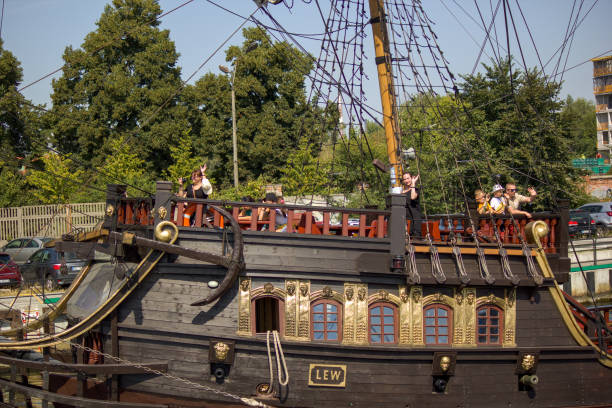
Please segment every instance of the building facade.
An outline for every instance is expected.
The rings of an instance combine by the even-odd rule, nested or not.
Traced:
[[[596,103],[597,133],[597,149],[600,156],[608,161],[610,158],[612,147],[612,55],[592,59],[593,63],[593,86]]]

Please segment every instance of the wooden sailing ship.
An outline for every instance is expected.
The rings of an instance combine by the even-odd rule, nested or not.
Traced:
[[[207,407],[214,403],[259,406],[332,407],[457,407],[530,406],[535,407],[604,406],[612,401],[610,331],[596,315],[583,308],[559,288],[569,272],[568,243],[568,202],[560,201],[558,213],[535,214],[529,224],[525,218],[479,215],[474,205],[461,215],[430,217],[423,223],[424,241],[407,236],[406,196],[391,193],[385,210],[262,204],[180,198],[172,193],[170,182],[158,182],[154,199],[125,198],[125,185],[108,186],[105,222],[95,231],[66,236],[54,246],[92,260],[53,310],[34,323],[4,332],[15,339],[0,344],[2,351],[42,349],[42,362],[2,355],[0,361],[11,366],[11,379],[0,382],[9,392],[9,405],[15,405],[15,393],[38,397],[57,406],[105,407]],[[396,174],[401,174],[390,72],[381,13],[383,2],[370,0],[372,19],[390,160]],[[45,326],[63,310],[74,319],[68,330],[28,339],[27,331]],[[73,364],[47,361],[49,347],[71,340],[77,353]],[[18,367],[41,370],[44,384],[39,389],[20,381]],[[185,203],[197,205],[193,227],[180,227]],[[285,231],[278,233],[274,208],[285,209],[288,219]],[[260,222],[258,213],[270,209],[270,219]],[[251,209],[249,219],[237,217],[241,209]],[[99,260],[99,253],[111,254],[113,262]],[[359,225],[349,225],[349,217],[359,217]]]

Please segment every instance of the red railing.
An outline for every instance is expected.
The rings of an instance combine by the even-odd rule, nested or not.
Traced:
[[[238,222],[243,230],[354,237],[387,238],[388,221],[391,211],[329,207],[320,207],[288,205],[189,199],[173,197],[169,220],[180,226],[223,228],[225,223],[220,213],[210,206],[218,206],[227,210]],[[526,224],[532,220],[543,220],[549,227],[549,234],[542,239],[542,246],[548,252],[558,252],[559,223],[559,215],[548,213],[534,213],[531,219],[521,216],[515,216],[516,227],[510,217],[481,215],[477,221],[477,236],[480,242],[496,242],[493,225],[497,227],[503,244],[520,244],[519,233],[524,237]],[[421,230],[423,236],[429,233],[435,242],[447,242],[452,232],[459,242],[472,242],[473,238],[469,218],[463,214],[453,215],[433,215],[422,221]],[[121,200],[117,213],[119,224],[138,225],[153,225],[153,219],[151,215],[152,201],[126,198]],[[282,224],[277,221],[277,210],[282,211],[288,221]],[[262,219],[261,213],[269,214]],[[411,221],[407,220],[408,231]]]
[[[604,351],[612,354],[612,333],[611,328],[606,325],[605,322],[601,321],[599,314],[602,310],[591,311],[567,293],[563,291],[564,296],[576,321],[581,328],[591,339],[594,343],[599,345],[599,341],[601,338]]]

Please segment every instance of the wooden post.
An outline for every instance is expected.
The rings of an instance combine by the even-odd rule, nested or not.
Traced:
[[[388,225],[388,233],[391,240],[390,251],[393,258],[398,257],[404,257],[406,249],[406,195],[402,194],[391,194],[387,196],[387,205],[391,207],[391,216]]]
[[[118,329],[118,320],[117,311],[113,310],[111,317],[111,355],[114,357],[119,357]],[[113,374],[111,377],[110,392],[110,401],[119,401],[119,378],[117,374]]]
[[[85,392],[87,377],[79,372],[77,375],[77,397],[83,397]],[[77,351],[77,364],[84,364],[84,349],[78,346]],[[77,338],[77,343],[81,346],[85,345],[85,336],[81,336]]]
[[[557,224],[558,232],[557,236],[559,248],[559,272],[561,273],[565,272],[569,273],[570,270],[571,262],[568,256],[569,233],[568,229],[569,217],[569,209],[570,203],[568,199],[558,199],[558,206],[560,214],[560,218]]]

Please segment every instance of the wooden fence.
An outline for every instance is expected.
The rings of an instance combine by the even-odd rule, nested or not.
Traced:
[[[88,203],[53,205],[47,205],[0,208],[0,241],[6,241],[20,237],[58,237],[70,231],[77,229],[85,230],[92,229],[104,216],[105,203]]]

